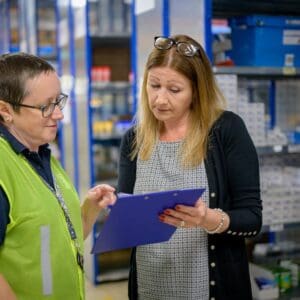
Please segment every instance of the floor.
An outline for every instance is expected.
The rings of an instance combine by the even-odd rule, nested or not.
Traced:
[[[128,284],[127,280],[100,284],[95,286],[87,280],[86,281],[86,300],[124,300],[128,299],[127,294],[127,284]]]

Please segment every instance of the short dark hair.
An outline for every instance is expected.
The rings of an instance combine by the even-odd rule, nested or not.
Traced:
[[[20,108],[16,105],[15,107],[13,104],[20,104],[27,95],[26,86],[27,81],[34,78],[43,73],[56,72],[53,66],[45,60],[41,58],[31,54],[23,53],[9,53],[7,54],[0,55],[0,100],[5,101],[12,103],[13,109],[16,111]],[[3,121],[1,115],[0,120]]]

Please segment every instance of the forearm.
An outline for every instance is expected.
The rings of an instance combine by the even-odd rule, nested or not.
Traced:
[[[99,210],[97,210],[93,207],[89,206],[85,200],[81,207],[81,213],[83,229],[83,235],[85,240],[92,230],[93,227],[97,219],[99,212]]]
[[[89,191],[81,207],[81,213],[83,228],[83,232],[84,240],[88,236],[92,229],[95,223],[100,212],[101,211],[109,206],[114,204],[116,200],[116,195],[114,194],[115,190],[114,188],[106,184],[101,184],[89,190]]]
[[[3,276],[4,275],[0,274],[0,299],[11,300],[17,300],[17,298],[15,294],[10,286],[6,280]]]

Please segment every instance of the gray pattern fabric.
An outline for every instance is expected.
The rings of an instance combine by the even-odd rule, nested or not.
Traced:
[[[199,228],[177,228],[174,234],[169,241],[137,247],[136,257],[137,263],[137,276],[139,300],[207,300],[209,297],[209,281],[208,264],[207,235],[203,229]],[[181,167],[178,155],[182,142],[163,142],[159,141],[156,146],[150,159],[146,161],[137,160],[137,172],[134,193],[152,192],[156,191],[177,189],[206,187],[206,190],[202,198],[207,204],[209,194],[206,174],[204,164],[194,168],[185,169]]]

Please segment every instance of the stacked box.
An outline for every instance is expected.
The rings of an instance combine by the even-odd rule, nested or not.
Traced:
[[[238,86],[237,75],[235,74],[217,74],[215,76],[219,87],[226,100],[227,104],[227,109],[234,112],[237,112],[237,106]]]
[[[300,67],[300,17],[284,16],[251,15],[252,16],[245,16],[232,18],[230,23],[232,30],[232,43],[233,47],[231,53],[231,57],[236,65],[249,66],[282,67]]]
[[[266,144],[265,120],[265,111],[264,104],[262,103],[251,103],[242,102],[238,103],[237,108],[238,113],[243,119],[246,125],[250,135],[253,141],[256,146],[265,146]]]

